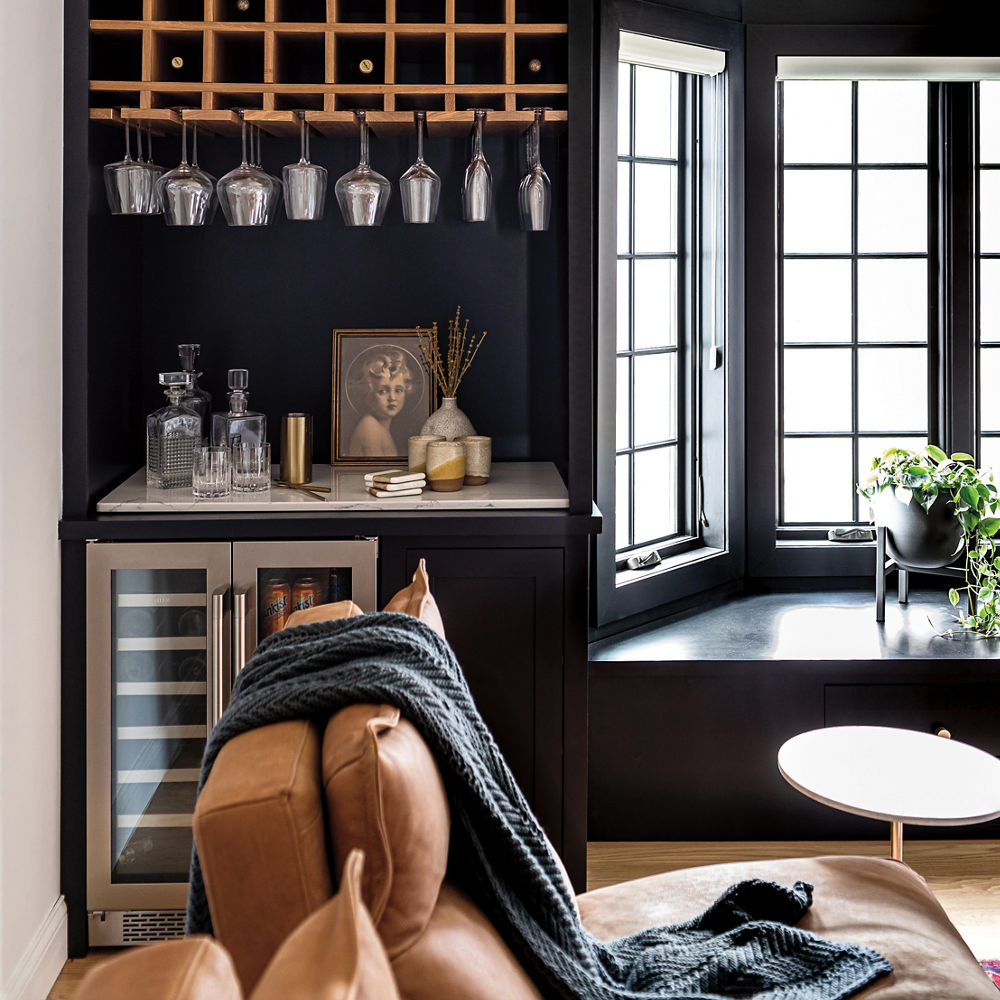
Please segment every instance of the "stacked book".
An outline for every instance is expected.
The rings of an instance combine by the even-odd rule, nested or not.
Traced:
[[[379,498],[390,498],[411,496],[420,494],[426,484],[425,472],[410,472],[405,469],[391,469],[382,471],[365,474],[365,483],[370,494]]]

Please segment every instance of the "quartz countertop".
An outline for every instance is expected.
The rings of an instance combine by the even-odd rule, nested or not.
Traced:
[[[481,486],[465,486],[457,492],[435,492],[425,487],[422,494],[395,498],[377,498],[368,493],[364,480],[365,472],[378,471],[368,468],[335,469],[328,465],[313,465],[313,485],[331,487],[331,492],[319,500],[297,490],[273,485],[269,491],[256,494],[234,493],[222,498],[194,498],[189,488],[166,490],[146,487],[144,467],[97,503],[97,512],[103,514],[225,513],[252,512],[270,515],[283,512],[362,511],[413,511],[503,509],[567,509],[569,505],[567,489],[553,464],[546,462],[493,463],[490,482]],[[272,479],[278,475],[278,466],[273,466]]]

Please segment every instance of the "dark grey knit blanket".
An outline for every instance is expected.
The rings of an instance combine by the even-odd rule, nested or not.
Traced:
[[[324,718],[345,705],[361,702],[394,704],[417,727],[434,753],[447,788],[453,819],[453,848],[470,868],[480,903],[545,996],[565,1000],[715,1000],[738,997],[774,1000],[837,1000],[851,996],[892,969],[886,960],[868,949],[828,941],[792,926],[811,904],[811,886],[799,881],[791,888],[757,879],[731,886],[705,913],[685,923],[651,929],[604,944],[583,928],[543,832],[477,710],[452,649],[436,633],[409,615],[382,612],[283,630],[262,642],[236,681],[229,706],[207,741],[199,787],[203,786],[219,750],[233,736],[256,727],[293,718]],[[211,933],[211,923],[196,851],[192,860],[187,919],[188,933]]]

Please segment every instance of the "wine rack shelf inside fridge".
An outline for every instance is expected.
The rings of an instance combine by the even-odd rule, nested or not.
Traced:
[[[412,109],[451,114],[482,105],[530,123],[529,106],[550,107],[549,120],[565,120],[567,103],[567,0],[286,0],[93,0],[91,7],[91,117],[104,120],[123,107],[136,111],[182,108],[193,121],[202,112],[242,109],[262,111],[305,110],[334,114],[358,109],[409,116]]]
[[[205,545],[92,543],[88,546],[87,817],[87,907],[91,946],[137,943],[181,934],[192,845],[192,818],[205,742],[227,701],[233,679],[259,641],[281,626],[297,600],[303,607],[352,598],[363,610],[375,610],[375,540],[347,540],[327,542],[210,543]]]

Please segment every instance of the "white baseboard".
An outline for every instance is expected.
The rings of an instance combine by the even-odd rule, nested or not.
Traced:
[[[67,909],[64,897],[60,896],[41,923],[15,967],[7,982],[0,987],[0,1000],[45,1000],[67,960]]]

